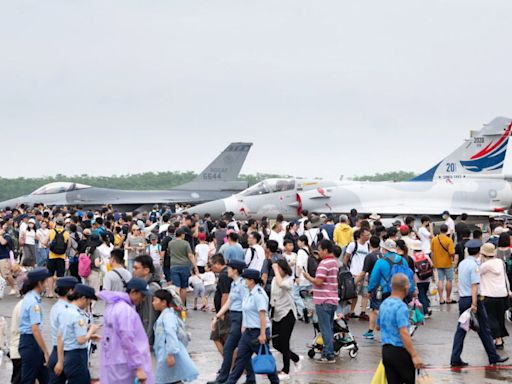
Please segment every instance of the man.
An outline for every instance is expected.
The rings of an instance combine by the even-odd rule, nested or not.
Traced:
[[[229,262],[233,260],[245,261],[245,253],[242,247],[239,243],[239,238],[238,233],[232,232],[227,236],[228,240],[228,243],[223,245],[224,248],[223,253],[224,258],[226,262]]]
[[[265,252],[262,246],[259,244],[261,240],[261,235],[257,232],[251,232],[248,238],[249,249],[248,247],[245,257],[245,261],[248,269],[252,269],[257,270],[261,273],[263,265],[265,258]]]
[[[437,271],[438,288],[440,304],[453,304],[457,302],[451,299],[452,287],[452,282],[454,278],[454,272],[453,265],[457,265],[457,260],[452,260],[455,256],[455,248],[453,240],[449,235],[449,227],[444,223],[440,228],[440,234],[432,239],[431,243],[431,247],[433,266]],[[443,298],[443,294],[446,287],[446,302]]]
[[[362,271],[365,259],[369,252],[369,245],[370,231],[364,228],[358,231],[358,235],[355,241],[349,244],[347,248],[344,260],[344,264],[347,265],[355,280]],[[363,279],[358,286],[358,294],[361,298],[361,312],[359,316],[356,315],[354,311],[358,300],[355,299],[351,301],[351,310],[350,317],[355,318],[359,317],[361,321],[368,321],[369,317],[365,312],[368,300],[367,295],[367,287]]]
[[[457,255],[458,265],[465,258],[465,254],[466,244],[470,239],[471,235],[471,231],[468,229],[462,229],[457,236],[457,243],[455,247],[455,254]]]
[[[124,250],[117,248],[111,251],[109,261],[111,270],[106,273],[103,282],[103,290],[112,291],[125,292],[126,288],[127,282],[131,280],[132,276],[130,272],[123,266],[125,265],[124,258]]]
[[[330,240],[333,240],[334,233],[335,227],[334,220],[332,216],[328,216],[324,214],[320,216],[324,223],[320,225],[320,232],[324,234],[324,238],[326,238]]]
[[[333,235],[333,241],[342,249],[342,253],[341,257],[344,257],[346,248],[353,240],[353,232],[351,227],[349,224],[349,219],[347,215],[340,215],[339,224],[335,227]]]
[[[151,256],[146,255],[142,255],[134,258],[133,269],[133,276],[140,279],[144,280],[152,294],[162,287],[153,279],[155,271]],[[143,301],[137,307],[137,311],[140,316],[151,346],[154,344],[154,336],[153,327],[155,322],[158,317],[152,305],[152,297],[145,297]]]
[[[490,365],[494,365],[505,362],[510,358],[506,357],[503,358],[498,355],[490,332],[486,309],[479,295],[479,289],[480,279],[478,259],[482,244],[480,240],[470,240],[466,244],[468,255],[460,264],[458,269],[459,281],[459,293],[460,297],[459,306],[459,313],[461,314],[469,309],[476,315],[479,323],[479,327],[478,334],[487,354]],[[461,359],[464,341],[467,332],[457,322],[457,329],[454,338],[450,366],[459,368],[468,366],[468,364]]]
[[[211,259],[212,271],[218,275],[218,280],[214,297],[214,303],[215,311],[219,312],[224,305],[228,301],[232,281],[228,275],[228,270],[224,258],[221,254],[216,254]],[[223,355],[223,347],[228,335],[230,322],[229,316],[226,314],[223,319],[218,319],[216,325],[216,329],[212,331],[210,338],[216,346],[220,354]]]
[[[283,250],[284,246],[283,241],[284,243],[284,233],[283,231],[282,224],[278,222],[277,223],[273,225],[272,229],[269,236],[269,240],[272,240],[277,242],[279,247],[279,249]]]
[[[176,228],[174,224],[169,224],[164,236],[161,241],[161,257],[163,260],[163,270],[166,282],[169,284],[171,283],[171,266],[170,261],[169,244],[175,237]]]
[[[279,251],[279,246],[276,240],[269,240],[266,242],[265,253],[266,260],[265,258],[261,272],[261,277],[263,284],[265,290],[269,298],[271,297],[271,287],[272,281],[275,275],[272,264],[282,258],[283,258]]]
[[[191,267],[198,274],[198,269],[196,263],[195,256],[190,245],[190,243],[185,240],[185,231],[180,227],[176,232],[176,238],[170,242],[169,241],[168,250],[170,255],[171,275],[172,284],[180,289],[180,298],[184,306],[186,307],[186,299]]]
[[[455,233],[455,224],[454,220],[451,217],[448,211],[444,211],[442,214],[443,221],[444,220],[445,220],[444,224],[448,227],[447,236],[451,237],[453,241],[453,237]]]
[[[140,384],[150,384],[154,383],[152,362],[148,338],[139,316],[135,310],[135,306],[140,305],[150,293],[145,280],[133,278],[128,282],[126,293],[122,292],[104,291],[100,292],[98,296],[106,302],[104,314],[104,326],[101,340],[100,357],[100,375],[102,384],[134,383],[136,378]]]
[[[468,231],[469,231],[469,227],[467,223],[468,216],[466,213],[462,213],[460,217],[460,221],[456,224],[455,225],[455,230],[457,242],[460,242],[462,238],[462,234]]]
[[[51,276],[47,281],[49,296],[52,299],[54,290],[55,275],[56,273],[57,278],[65,276],[65,264],[66,252],[71,245],[69,233],[64,230],[64,219],[58,217],[55,223],[56,225],[55,229],[51,230],[49,234],[49,238],[48,242],[50,251],[47,266],[49,272]]]
[[[403,301],[408,294],[410,288],[408,277],[400,273],[396,273],[391,280],[391,293],[390,297],[383,301],[380,307],[380,312],[377,321],[377,325],[381,332],[382,356],[382,361],[384,365],[388,383],[396,383],[415,384],[415,370],[423,368],[423,364],[414,347],[409,332],[409,313],[407,305]]]
[[[419,239],[422,243],[422,247],[423,253],[427,256],[431,256],[431,241],[433,237],[433,233],[431,224],[429,216],[421,216],[421,226],[418,231],[418,235]]]
[[[413,253],[412,247],[413,243],[416,240],[411,235],[411,230],[409,226],[410,225],[405,225],[405,224],[400,226],[399,230],[401,235],[401,240],[403,240],[408,250],[408,256],[412,257]]]
[[[8,226],[8,222],[2,221],[0,224],[0,275],[4,278],[11,289],[10,290],[9,295],[15,295],[17,291],[16,292],[15,283],[12,274],[11,269],[10,256],[10,252],[13,248],[13,243],[11,237],[7,234],[6,230]]]
[[[305,223],[308,219],[309,221],[309,214],[308,210],[302,210],[300,216],[301,214],[301,218],[298,221],[299,227],[297,231],[298,235],[300,236],[304,235],[305,231]]]
[[[217,227],[214,233],[216,244],[216,252],[218,253],[221,247],[224,243],[224,239],[225,239],[227,234],[227,230],[226,229],[227,225],[225,221],[221,220],[218,224],[218,229]]]
[[[370,253],[366,256],[361,273],[356,277],[355,281],[356,285],[364,281],[365,278],[370,276],[377,261],[382,258],[382,254],[380,251],[380,238],[376,236],[372,236],[369,241],[370,247]],[[382,301],[376,298],[375,295],[371,295],[369,300],[370,300],[369,328],[367,332],[363,334],[364,339],[374,340],[374,331],[379,308]]]
[[[324,341],[324,345],[322,351],[322,356],[316,360],[319,363],[336,363],[333,346],[333,321],[335,312],[338,305],[338,268],[336,260],[332,254],[333,245],[328,239],[324,239],[319,242],[319,256],[321,260],[319,264],[314,278],[308,273],[304,271],[303,274],[306,279],[313,284],[313,302],[314,302],[321,334]]]

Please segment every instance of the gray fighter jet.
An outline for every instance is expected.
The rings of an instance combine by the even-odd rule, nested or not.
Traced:
[[[426,172],[408,182],[337,182],[317,180],[308,188],[304,188],[304,184],[295,179],[266,180],[234,196],[193,207],[191,211],[201,214],[208,213],[218,216],[226,211],[231,211],[239,218],[261,218],[263,215],[273,219],[279,212],[289,219],[299,218],[301,210],[318,213],[333,214],[348,213],[353,207],[361,213],[378,213],[384,217],[395,217],[403,215],[419,215],[426,214],[437,218],[445,209],[455,216],[464,212],[473,217],[483,218],[500,215],[506,212],[512,205],[512,165],[506,155],[512,128],[512,119],[498,117],[478,131],[472,131],[470,137],[455,151]]]
[[[211,164],[192,181],[183,185],[167,190],[121,190],[95,187],[71,182],[58,182],[45,185],[30,194],[9,200],[0,202],[0,210],[9,207],[13,208],[21,203],[31,205],[41,203],[52,206],[72,206],[79,205],[89,208],[95,208],[110,204],[122,211],[132,211],[136,209],[143,209],[154,204],[163,204],[186,203],[197,204],[222,198],[244,190],[248,186],[247,182],[237,180],[239,173],[253,143],[231,143]]]

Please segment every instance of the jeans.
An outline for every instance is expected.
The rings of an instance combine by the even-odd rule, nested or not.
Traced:
[[[423,307],[423,313],[427,315],[430,306],[430,302],[428,297],[428,293],[430,284],[430,282],[419,282],[417,283],[418,291],[418,298]]]
[[[320,331],[322,335],[324,345],[322,351],[322,356],[329,359],[333,359],[335,357],[334,353],[333,340],[334,335],[333,332],[333,326],[334,316],[337,306],[332,304],[316,304],[315,307],[319,325]]]
[[[487,313],[484,304],[479,298],[477,304],[477,317],[480,327],[478,334],[484,347],[489,359],[489,363],[492,364],[496,363],[500,358],[496,351],[493,339],[492,339],[488,323]],[[451,364],[457,364],[461,362],[461,355],[462,353],[464,340],[467,332],[460,327],[459,323],[457,323],[457,329],[454,338],[451,359]],[[471,297],[461,297],[459,301],[459,313],[461,314],[471,307],[472,299]]]
[[[46,266],[47,261],[49,254],[49,249],[45,248],[37,248],[36,251],[36,262],[37,266],[42,267]]]

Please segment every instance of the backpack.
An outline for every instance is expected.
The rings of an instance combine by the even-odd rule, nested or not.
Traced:
[[[351,300],[352,299],[357,298],[357,291],[354,279],[351,272],[346,268],[340,268],[338,275],[338,295],[341,301]]]
[[[64,230],[59,232],[60,231],[54,230],[55,232],[55,236],[50,245],[50,251],[57,255],[63,255],[66,253],[67,247],[67,243],[65,239]]]
[[[417,260],[415,260],[414,265],[414,269],[415,267],[416,274],[420,280],[425,280],[432,277],[433,275],[433,269],[432,265],[424,254],[422,254],[422,257]]]
[[[92,263],[90,255],[87,253],[81,253],[79,257],[78,266],[78,273],[80,277],[85,278],[89,277],[89,276],[91,272],[91,263]]]
[[[352,260],[354,256],[357,252],[358,248],[358,241],[356,240],[355,239],[354,244],[355,244],[354,249],[351,254],[347,264],[347,266],[350,270]]]
[[[306,251],[305,252],[309,254],[308,255],[307,269],[310,276],[314,277],[316,276],[316,272],[319,264],[319,262],[315,257],[311,255]]]
[[[413,272],[409,267],[406,260],[400,256],[398,263],[385,256],[383,259],[389,264],[391,269],[387,279],[384,279],[386,286],[381,288],[387,288],[386,291],[391,293],[391,281],[394,275],[398,273],[401,273],[407,276],[410,284],[410,292],[414,290],[414,283]],[[393,254],[393,259],[395,255],[397,254]]]
[[[149,215],[149,219],[152,223],[156,223],[158,219],[158,212],[153,210],[152,210]]]

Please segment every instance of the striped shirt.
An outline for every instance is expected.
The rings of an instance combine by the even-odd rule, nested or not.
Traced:
[[[313,302],[315,305],[326,304],[338,305],[339,298],[338,297],[338,266],[335,258],[331,255],[321,261],[318,266],[316,273],[316,278],[322,278],[323,282],[320,286],[313,285]]]

